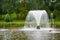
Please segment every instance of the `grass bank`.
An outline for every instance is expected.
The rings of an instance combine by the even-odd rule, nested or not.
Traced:
[[[2,20],[0,20],[0,28],[17,28],[24,27],[25,21],[26,20],[15,20],[11,22],[6,22]],[[60,21],[54,21],[54,25],[56,28],[60,28]],[[51,22],[50,23],[51,25]]]
[[[0,20],[0,28],[16,28],[23,27],[25,22],[24,20],[15,20],[11,22],[5,22],[4,20]]]

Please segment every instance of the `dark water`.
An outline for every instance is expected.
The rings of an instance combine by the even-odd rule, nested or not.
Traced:
[[[54,36],[54,40],[60,40],[60,33],[55,33]]]
[[[60,40],[60,33],[51,33],[51,35],[49,39],[50,40]]]

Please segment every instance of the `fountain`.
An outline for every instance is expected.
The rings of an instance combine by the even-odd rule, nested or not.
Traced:
[[[51,37],[48,36],[51,36],[51,34],[50,35],[48,30],[52,29],[50,27],[49,23],[48,23],[48,16],[47,16],[47,12],[45,10],[31,10],[31,11],[29,11],[28,15],[27,14],[26,21],[25,21],[25,26],[24,26],[24,29],[22,29],[25,33],[27,35],[28,38],[28,40],[49,40]],[[46,31],[44,32],[44,31]],[[25,30],[25,31],[24,30]],[[51,32],[51,31],[50,31]]]
[[[27,15],[25,24],[24,28],[19,29],[21,28],[17,29],[11,29],[13,30],[7,29],[0,29],[0,39],[3,40],[58,40],[56,38],[58,37],[54,38],[55,36],[54,37],[55,33],[60,33],[60,31],[56,31],[58,32],[55,31],[59,29],[50,28],[50,26],[48,20],[47,12],[44,10],[32,10],[30,11],[29,11],[28,15]]]
[[[60,33],[55,31],[58,29],[52,28],[50,26],[48,20],[47,12],[44,10],[33,10],[29,11],[29,12],[26,18],[25,25],[23,29],[20,29],[20,31],[24,31],[25,35],[27,36],[27,40],[55,40],[54,35],[54,33]]]
[[[47,13],[45,10],[31,10],[33,11],[29,11],[28,15],[27,15],[25,24],[25,28],[48,28],[49,27],[50,29],[50,26],[48,22],[48,18]]]

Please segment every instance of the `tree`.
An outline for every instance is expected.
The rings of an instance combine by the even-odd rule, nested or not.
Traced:
[[[28,2],[24,1],[23,0],[20,4],[20,13],[21,17],[19,18],[24,19],[25,19],[25,18],[27,14],[30,9],[30,4]]]
[[[60,2],[56,4],[55,7],[56,10],[60,11]]]

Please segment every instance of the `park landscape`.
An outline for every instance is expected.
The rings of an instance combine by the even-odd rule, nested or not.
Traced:
[[[50,1],[46,0],[1,0],[0,3],[0,39],[3,40],[60,40],[59,36],[60,38],[60,0],[48,0]],[[42,23],[46,25],[39,24],[40,20],[41,22],[44,21],[44,22]],[[48,25],[49,22],[49,27]],[[42,12],[44,13],[41,13]],[[34,37],[35,36],[37,37]]]

